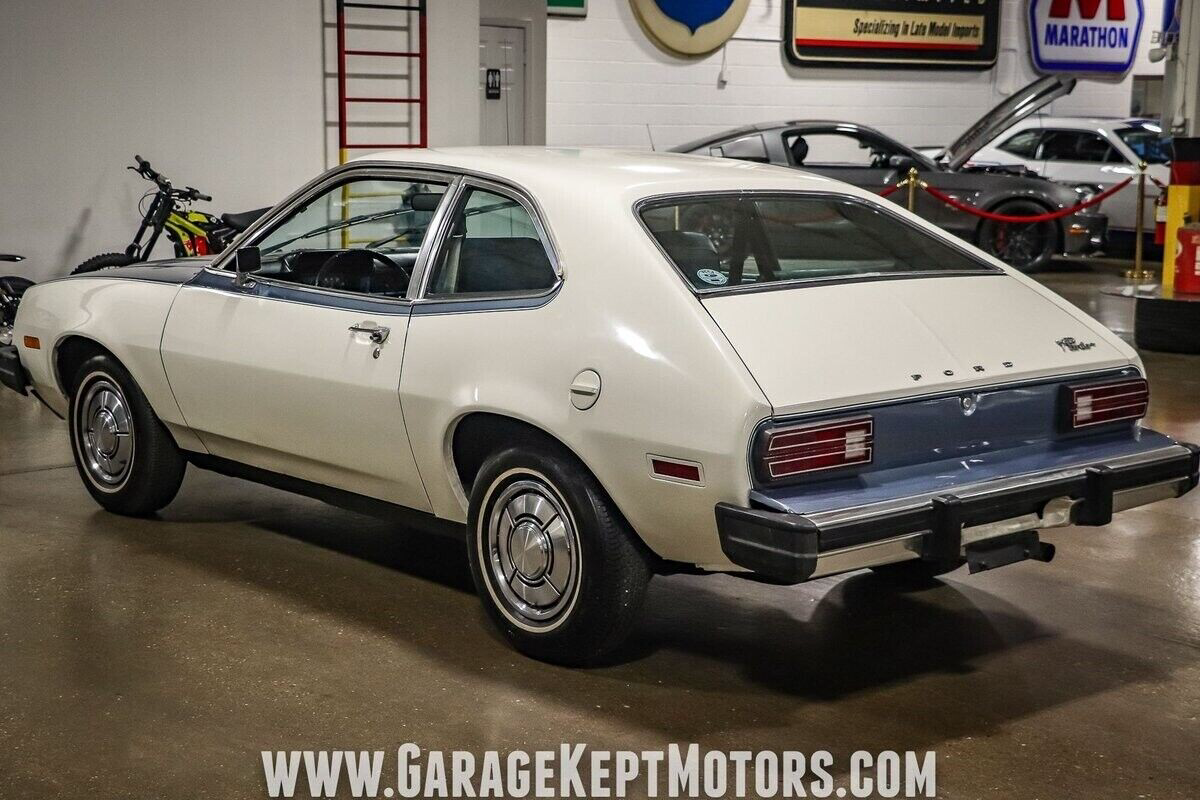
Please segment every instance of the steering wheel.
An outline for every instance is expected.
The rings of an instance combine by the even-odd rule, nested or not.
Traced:
[[[407,278],[411,280],[411,270],[406,269],[404,265],[398,264],[382,253],[369,247],[354,248],[368,253],[378,263],[391,270],[399,269]]]

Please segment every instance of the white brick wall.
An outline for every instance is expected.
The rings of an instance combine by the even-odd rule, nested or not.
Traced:
[[[790,118],[835,118],[873,125],[912,145],[946,144],[1001,97],[1036,77],[1029,60],[1024,14],[1026,0],[1003,0],[999,63],[993,71],[971,72],[800,69],[787,64],[780,42],[784,0],[752,0],[743,25],[725,49],[698,60],[670,56],[652,44],[638,24],[629,0],[590,0],[587,19],[550,18],[548,62],[548,141],[553,144],[649,147],[648,124],[657,148],[669,147],[717,130],[753,122]],[[1053,109],[1056,113],[1120,115],[1129,112],[1130,80],[1118,84],[1084,83]],[[1147,34],[1158,26],[1160,0],[1147,0]],[[727,85],[717,88],[724,58]]]

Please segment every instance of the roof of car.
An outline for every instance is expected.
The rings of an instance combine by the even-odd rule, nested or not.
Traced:
[[[527,147],[453,147],[447,148],[398,150],[373,153],[354,161],[383,161],[433,166],[500,178],[537,192],[554,192],[604,189],[647,196],[680,191],[738,189],[828,189],[837,181],[795,169],[706,156],[636,150],[597,148]],[[839,190],[858,195],[859,190],[839,184]]]
[[[1034,123],[1041,127],[1052,126],[1071,126],[1104,127],[1126,126],[1146,124],[1156,124],[1155,120],[1134,117],[1066,116],[1035,115],[1025,120],[1025,126],[1029,127]]]
[[[869,126],[858,123],[841,120],[801,120],[793,119],[757,123],[712,133],[704,137],[671,148],[672,152],[690,152],[721,141],[755,133],[792,128],[806,130],[842,127],[883,136],[881,132]]]

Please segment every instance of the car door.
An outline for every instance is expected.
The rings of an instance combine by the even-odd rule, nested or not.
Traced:
[[[1040,174],[1053,180],[1070,185],[1090,185],[1106,189],[1138,173],[1137,169],[1125,159],[1107,137],[1095,129],[1051,129],[1047,128],[1041,140],[1037,156],[1041,164]],[[1136,217],[1136,189],[1125,189],[1102,203],[1100,210],[1108,216],[1110,229],[1133,229]]]
[[[258,246],[262,264],[247,282],[238,280],[228,258],[181,290],[168,317],[162,342],[162,357],[170,383],[186,421],[213,456],[424,511],[430,509],[411,450],[399,399],[399,386],[410,311],[409,277],[426,255],[427,232],[451,183],[445,175],[356,169],[342,172],[304,192],[242,244]]]

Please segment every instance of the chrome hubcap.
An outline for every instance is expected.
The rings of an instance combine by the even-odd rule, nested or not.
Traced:
[[[122,483],[128,475],[133,456],[134,438],[131,416],[121,390],[107,378],[100,378],[89,385],[78,407],[78,437],[84,466],[91,477],[99,484],[110,487]]]
[[[573,600],[578,574],[579,545],[576,531],[563,502],[552,488],[538,480],[523,478],[505,486],[490,505],[486,519],[487,575],[496,595],[509,614],[527,624],[549,627]]]

